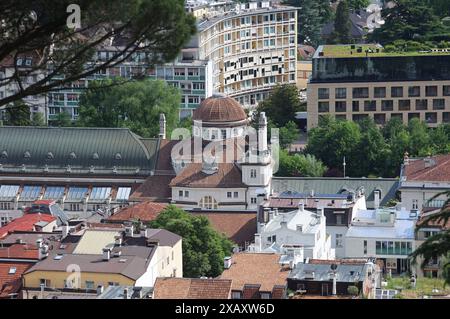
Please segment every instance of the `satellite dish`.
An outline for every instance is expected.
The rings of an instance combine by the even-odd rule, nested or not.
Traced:
[[[330,266],[333,271],[337,269],[338,265],[337,267],[337,264],[334,263]]]

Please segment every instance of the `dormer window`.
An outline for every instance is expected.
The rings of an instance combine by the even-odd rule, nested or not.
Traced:
[[[250,177],[252,178],[256,178],[256,169],[251,169],[250,172]]]
[[[4,159],[8,158],[8,154],[7,151],[3,150],[5,151],[2,151],[1,156],[0,154],[1,158],[6,158]]]
[[[54,157],[53,153],[52,152],[48,152],[47,155],[47,159],[53,159]]]
[[[73,152],[72,151],[69,155],[69,158],[72,159],[76,159],[77,157],[75,153]]]
[[[122,157],[120,153],[116,153],[115,155],[115,159],[117,160],[121,160],[122,158]]]
[[[99,155],[97,152],[93,153],[92,158],[92,159],[97,160],[99,159]]]
[[[31,155],[29,151],[24,152],[24,156],[23,154],[24,158],[31,158]]]

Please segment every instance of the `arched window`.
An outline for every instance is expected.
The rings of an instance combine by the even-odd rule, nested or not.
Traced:
[[[199,205],[201,208],[208,209],[216,209],[218,208],[217,201],[211,196],[205,196],[200,200]]]

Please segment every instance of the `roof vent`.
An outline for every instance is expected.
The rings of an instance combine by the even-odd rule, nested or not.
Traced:
[[[92,158],[92,159],[97,160],[99,159],[99,155],[97,152],[93,153]]]
[[[116,153],[115,155],[115,159],[117,160],[121,160],[122,158],[122,157],[120,153]]]
[[[72,151],[69,155],[69,158],[72,159],[76,159],[77,157],[75,153],[73,152]]]
[[[89,169],[89,171],[90,173],[94,173],[95,169],[93,165],[91,165]]]
[[[29,151],[24,152],[24,156],[23,154],[24,158],[31,158],[31,155]]]
[[[0,154],[1,158],[6,158],[4,159],[8,158],[8,154],[7,151],[3,150],[5,151],[2,151],[1,156]]]
[[[67,172],[71,172],[71,166],[69,165],[67,165],[66,170]]]
[[[47,159],[53,159],[54,157],[53,153],[52,152],[48,152],[47,155]]]
[[[47,164],[45,164],[44,168],[44,172],[48,172],[49,170],[49,168]]]

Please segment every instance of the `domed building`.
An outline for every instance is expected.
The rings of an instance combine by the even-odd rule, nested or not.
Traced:
[[[193,112],[193,136],[196,137],[211,141],[222,140],[244,136],[247,127],[249,122],[248,118],[242,106],[234,99],[223,94],[214,94],[214,95],[204,100],[197,109]]]

